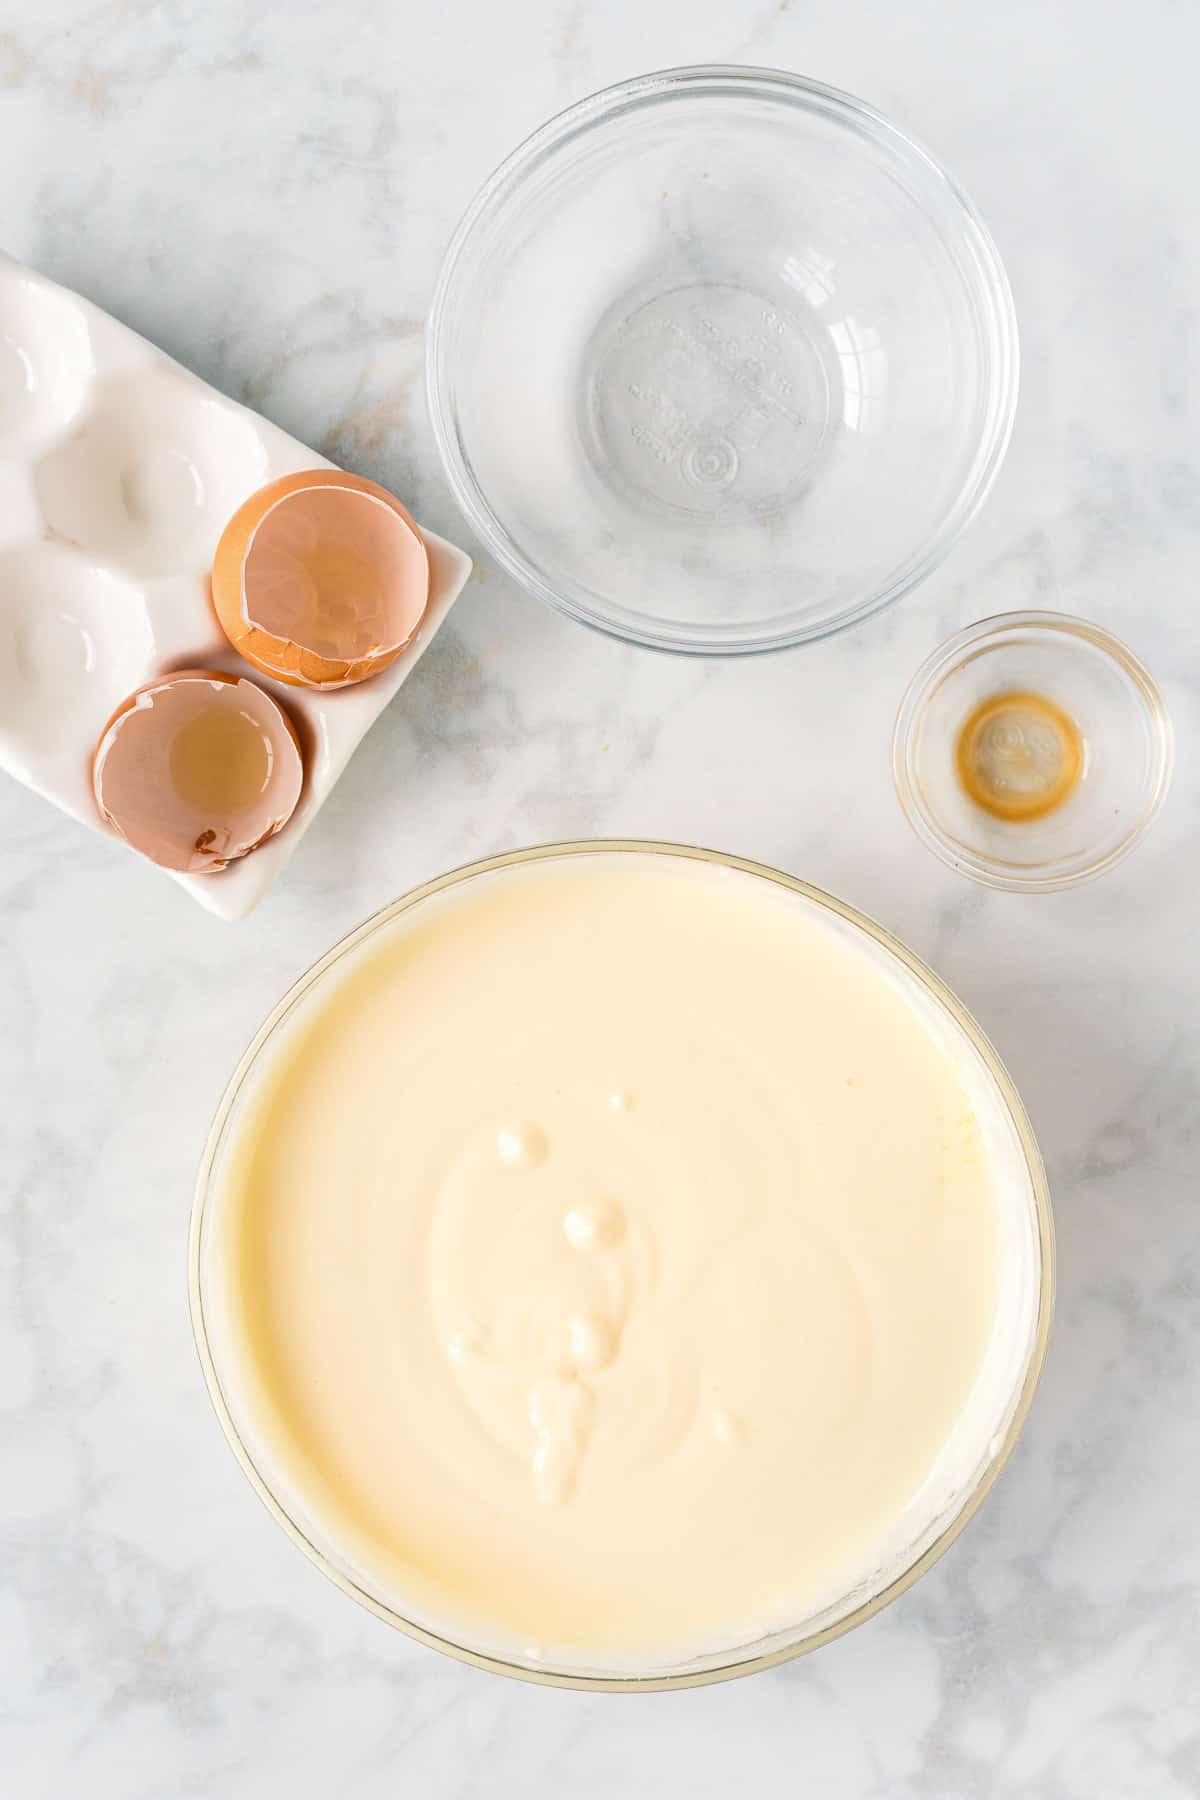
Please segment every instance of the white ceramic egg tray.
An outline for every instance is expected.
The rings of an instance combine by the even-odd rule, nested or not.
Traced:
[[[430,604],[414,643],[383,673],[361,684],[325,694],[277,684],[239,658],[219,629],[209,600],[209,566],[221,531],[239,504],[266,482],[294,471],[335,466],[257,415],[221,394],[96,306],[0,254],[0,765],[95,831],[121,842],[96,812],[90,777],[91,753],[110,715],[131,691],[160,673],[189,666],[245,673],[278,697],[295,723],[305,757],[305,789],[291,822],[264,846],[217,875],[173,875],[205,908],[227,919],[242,917],[257,903],[292,853],[362,738],[427,648],[471,572],[471,559],[451,544],[422,529],[430,564]]]

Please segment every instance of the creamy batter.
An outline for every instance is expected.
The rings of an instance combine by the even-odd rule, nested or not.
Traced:
[[[305,1006],[240,1117],[219,1167],[218,1256],[227,1313],[224,1381],[264,1464],[306,1529],[404,1614],[480,1645],[613,1667],[698,1654],[793,1625],[864,1578],[948,1501],[955,1455],[970,1462],[990,1434],[988,1386],[1013,1259],[994,1132],[963,1052],[861,936],[761,878],[682,859],[591,855],[488,875],[399,915]]]

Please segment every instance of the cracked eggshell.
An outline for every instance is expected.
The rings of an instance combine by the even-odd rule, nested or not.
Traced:
[[[100,738],[93,761],[93,788],[100,815],[126,842],[163,868],[191,874],[214,874],[261,846],[289,821],[300,799],[304,776],[300,745],[291,721],[275,699],[247,677],[206,670],[183,670],[157,678],[129,695],[113,715]]]
[[[218,620],[234,648],[250,663],[283,683],[326,690],[357,683],[387,668],[414,641],[428,608],[430,585],[428,553],[416,525],[399,500],[374,482],[333,469],[318,469],[285,476],[258,491],[238,509],[223,532],[212,565],[212,598]]]

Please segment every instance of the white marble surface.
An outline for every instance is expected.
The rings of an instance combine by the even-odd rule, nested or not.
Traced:
[[[1188,1800],[1200,1786],[1200,1199],[1196,1177],[1200,1050],[1196,733],[1200,718],[1200,534],[1196,69],[1200,14],[1170,0],[868,5],[858,0],[559,0],[189,4],[0,0],[0,243],[101,303],[302,439],[400,490],[433,527],[458,535],[419,398],[421,324],[441,246],[479,178],[544,115],[600,84],[650,67],[715,58],[793,66],[860,93],[930,142],[978,200],[1008,261],[1024,335],[1024,389],[1013,449],[988,509],[938,576],[884,619],[792,656],[712,667],[629,652],[554,618],[482,566],[447,629],[355,759],[275,894],[241,927],[199,915],[188,897],[9,782],[0,789],[3,981],[0,1267],[0,1792],[9,1800],[449,1796],[806,1795],[825,1800]],[[240,1475],[210,1413],[186,1323],[184,1250],[191,1180],[211,1108],[246,1037],[289,980],[358,918],[419,878],[498,846],[592,832],[663,835],[729,847],[795,869],[876,914],[935,962],[992,1033],[1026,1097],[1053,1177],[1061,1252],[1058,1322],[1041,1395],[1013,1465],[958,1547],[891,1612],[811,1659],[722,1689],[644,1698],[561,1695],[474,1673],[407,1643],[345,1601],[278,1533]],[[1086,613],[1125,636],[1164,680],[1180,737],[1177,782],[1162,821],[1134,859],[1094,888],[1038,900],[976,891],[932,860],[909,834],[891,794],[886,754],[891,712],[909,671],[935,640],[984,613],[1038,603]]]

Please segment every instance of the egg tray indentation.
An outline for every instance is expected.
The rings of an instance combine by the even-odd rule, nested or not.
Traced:
[[[57,535],[139,576],[207,575],[222,528],[241,502],[266,481],[267,453],[251,415],[240,415],[192,379],[165,367],[97,380],[86,412],[71,434],[38,463],[33,480],[46,523]]]
[[[143,671],[154,662],[155,642],[144,596],[135,584],[58,543],[43,540],[0,549],[0,746],[11,766],[77,816],[89,816],[90,790],[79,766],[80,739],[94,743],[115,707],[144,677]]]
[[[94,372],[90,340],[85,315],[69,296],[23,270],[0,260],[0,460],[29,458],[67,430],[83,404]]]
[[[443,539],[421,529],[430,563],[430,604],[415,640],[388,670],[357,686],[326,694],[285,687],[248,668],[220,632],[208,595],[208,572],[221,530],[239,505],[268,480],[303,470],[335,466],[244,407],[232,402],[90,303],[0,255],[0,766],[98,832],[118,842],[95,808],[90,781],[91,752],[110,714],[132,690],[172,668],[206,666],[249,675],[282,701],[306,750],[305,792],[289,825],[270,842],[216,876],[174,875],[207,909],[229,918],[242,916],[256,903],[297,844],[357,745],[431,641],[470,573],[470,558]]]

